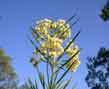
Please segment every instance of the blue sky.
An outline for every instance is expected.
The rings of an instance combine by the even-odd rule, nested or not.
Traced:
[[[61,18],[66,19],[66,20],[76,12],[78,18],[79,16],[80,20],[72,29],[72,35],[80,29],[82,29],[82,31],[79,37],[76,41],[76,42],[79,46],[79,47],[83,49],[80,56],[81,64],[77,71],[71,75],[74,77],[73,84],[71,85],[73,85],[77,84],[76,89],[88,89],[88,88],[84,80],[85,77],[87,73],[87,70],[85,65],[87,56],[92,56],[96,55],[97,52],[100,47],[105,46],[103,47],[109,48],[109,38],[108,40],[109,34],[109,22],[104,22],[100,19],[99,14],[102,7],[104,6],[105,2],[104,0],[56,0],[0,0],[0,16],[2,16],[2,18],[0,21],[0,47],[1,47],[5,50],[7,54],[11,56],[13,60],[13,64],[15,68],[18,75],[18,77],[21,83],[23,83],[26,78],[31,76],[33,79],[35,75],[34,69],[28,61],[32,54],[33,48],[33,47],[27,39],[26,35],[30,32],[29,31],[30,26],[38,20],[44,18],[50,18],[55,20]]]

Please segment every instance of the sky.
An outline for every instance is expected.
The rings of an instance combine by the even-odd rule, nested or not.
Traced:
[[[82,30],[80,35],[75,42],[76,42],[81,49],[82,47],[82,50],[80,54],[80,58],[81,64],[75,73],[71,73],[74,78],[72,85],[76,85],[76,89],[89,89],[86,84],[85,79],[84,81],[86,74],[87,76],[87,69],[85,64],[87,60],[85,59],[89,56],[95,56],[100,47],[104,47],[109,48],[109,37],[108,39],[109,33],[109,22],[104,22],[99,16],[100,12],[104,5],[106,1],[107,0],[0,0],[0,16],[3,16],[0,20],[0,47],[3,48],[7,55],[11,56],[13,60],[13,65],[18,75],[18,77],[19,81],[22,85],[27,77],[35,78],[34,77],[36,74],[34,69],[30,63],[28,61],[32,54],[34,48],[28,40],[27,38],[27,34],[29,34],[29,30],[31,25],[35,23],[38,19],[48,18],[56,20],[61,18],[66,20],[70,17],[75,13],[77,14],[77,18],[79,18],[79,22],[72,28],[72,35],[81,29]]]

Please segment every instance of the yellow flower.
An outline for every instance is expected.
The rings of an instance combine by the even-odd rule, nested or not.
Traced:
[[[61,55],[64,51],[64,50],[61,46],[59,49],[58,47],[57,55]]]
[[[57,23],[55,22],[51,24],[51,29],[55,29],[57,27]]]
[[[66,51],[67,53],[71,57],[72,56],[75,55],[71,60],[70,62],[69,62],[66,65],[67,69],[71,64],[73,65],[71,67],[69,70],[74,72],[80,64],[80,61],[79,61],[79,53],[78,54],[76,54],[78,52],[79,49],[77,45],[73,44],[68,48],[67,51]],[[75,54],[76,54],[76,55]],[[73,63],[73,64],[72,64]]]
[[[50,50],[50,53],[49,54],[53,56],[54,56],[58,55],[57,56],[63,53],[64,50],[62,46],[63,40],[65,40],[69,35],[70,37],[71,31],[70,33],[70,28],[69,24],[66,24],[65,20],[61,19],[58,20],[54,22],[52,20],[48,19],[43,19],[45,20],[41,20],[36,23],[38,23],[36,27],[35,26],[35,30],[39,33],[41,38],[48,38],[44,40],[41,44],[40,48],[43,53],[46,54],[48,49]],[[75,54],[78,50],[79,49],[73,46],[71,47],[69,47],[66,52],[67,52],[68,55],[71,56]],[[53,34],[55,35],[52,35],[50,30],[51,30],[54,29],[59,31],[54,31]],[[78,59],[79,55],[79,54],[77,55],[73,58]]]
[[[61,25],[65,24],[65,20],[61,19],[60,18],[57,22],[59,24],[63,24]]]
[[[63,41],[61,39],[57,38],[55,38],[56,43],[57,43],[61,44]]]
[[[70,25],[68,24],[66,24],[66,28],[69,29],[70,29]]]
[[[40,28],[39,26],[38,29],[37,27],[35,31],[39,34],[41,38],[44,38],[48,36],[49,35],[47,30],[46,27]]]
[[[47,54],[47,51],[45,50],[40,51],[44,54]]]
[[[42,46],[41,45],[40,50],[43,54],[46,54],[47,53],[46,46]]]
[[[44,26],[48,28],[49,30],[51,26],[51,24],[46,22],[45,24],[44,22]]]
[[[49,56],[53,56],[54,58],[56,56],[56,52],[54,51],[49,51]]]
[[[45,18],[44,20],[40,20],[35,23],[39,25],[40,24],[46,23],[44,22],[52,23],[52,20]]]
[[[46,45],[48,45],[48,48],[54,48],[60,46],[61,46],[62,39],[61,41],[60,39],[53,37],[49,37],[47,42]]]
[[[72,44],[66,51],[69,56],[75,55],[75,54],[79,49],[77,45]],[[76,56],[79,55],[78,53]]]
[[[45,30],[41,33],[46,36],[48,35],[48,34],[47,30]]]
[[[58,38],[52,37],[48,37],[48,40],[42,43],[41,46],[42,50],[45,50],[49,49],[50,53],[50,55],[54,56],[57,55],[57,56],[61,54],[64,50],[62,46],[61,47],[62,40]],[[56,52],[56,53],[55,54],[55,52]]]
[[[57,43],[53,46],[55,46],[55,48],[57,48],[61,47],[61,44]]]
[[[45,22],[52,23],[52,20],[45,18],[47,19],[44,19]]]
[[[47,48],[47,46],[44,41],[41,45],[41,48]]]
[[[80,62],[79,59],[73,59],[69,62],[66,65],[67,68],[69,68],[71,66],[71,68],[69,69],[71,72],[75,72],[78,66],[80,65]],[[72,66],[71,65],[72,65]]]
[[[38,25],[44,21],[42,20],[40,20],[35,23]]]
[[[45,19],[41,21],[40,22],[38,25],[40,27],[47,27],[45,28],[50,29],[52,22],[50,19]]]
[[[70,36],[70,31],[69,30],[65,30],[63,36],[64,38],[68,38],[66,37]]]

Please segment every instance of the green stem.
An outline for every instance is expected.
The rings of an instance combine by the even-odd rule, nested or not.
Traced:
[[[47,75],[47,79],[49,85],[49,71],[48,73],[49,69],[49,65],[48,60],[46,65]]]

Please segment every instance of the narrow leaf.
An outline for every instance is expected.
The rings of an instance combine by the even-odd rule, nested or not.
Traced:
[[[75,40],[78,36],[79,36],[80,32],[79,30],[78,32],[74,37],[68,44],[64,49],[64,51],[57,59],[58,62],[62,56],[63,56],[66,51]]]

